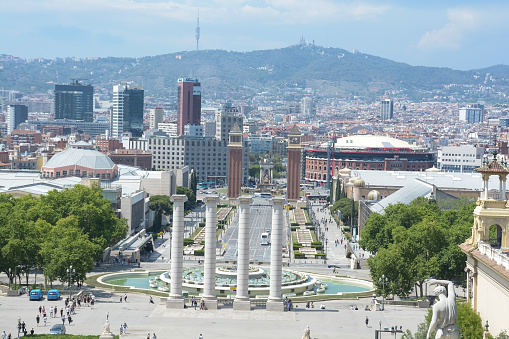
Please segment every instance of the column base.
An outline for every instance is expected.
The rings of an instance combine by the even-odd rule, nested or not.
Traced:
[[[100,335],[99,339],[114,339],[115,337],[115,335],[114,334],[110,332],[111,333],[104,333]]]
[[[249,300],[234,300],[233,304],[233,308],[234,310],[249,311],[251,310],[251,304]]]
[[[166,308],[173,309],[184,309],[184,299],[182,298],[178,299],[174,299],[168,298],[166,301]]]
[[[266,311],[280,312],[284,312],[284,305],[283,301],[274,301],[268,300],[266,304]]]
[[[203,299],[205,303],[205,310],[217,310],[218,308],[218,301],[216,298],[212,298],[208,299],[207,298],[203,298]]]

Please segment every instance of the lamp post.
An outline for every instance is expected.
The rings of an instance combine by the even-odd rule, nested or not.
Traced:
[[[9,275],[9,291],[11,288],[11,268],[8,269]]]
[[[71,284],[72,280],[72,276],[75,272],[75,268],[74,270],[71,264],[68,270],[67,268],[67,273],[69,276],[69,300],[71,300],[71,290],[72,286]]]
[[[384,311],[385,293],[385,284],[389,283],[388,282],[388,278],[383,274],[382,273],[382,277],[379,278],[379,282],[381,283],[383,288],[382,299],[382,311]]]

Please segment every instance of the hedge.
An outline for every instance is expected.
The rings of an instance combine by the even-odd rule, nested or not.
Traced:
[[[315,256],[316,259],[320,258],[322,259],[326,259],[326,257],[325,253],[316,253]]]
[[[295,259],[304,259],[306,258],[304,253],[298,252],[294,252],[294,255]]]
[[[306,229],[313,230],[315,230],[315,226],[307,226]]]
[[[204,256],[204,249],[200,249],[202,250],[194,250],[194,256]]]
[[[190,245],[194,244],[194,240],[190,238],[185,238],[184,241],[184,246]]]
[[[199,225],[199,227],[205,227],[206,223],[205,225],[205,222],[200,222]]]
[[[311,222],[306,222],[305,225],[307,226],[311,226],[314,224]]]
[[[300,228],[298,227],[291,227],[291,231],[295,231]]]
[[[294,222],[289,225],[293,226],[298,226],[301,224]]]

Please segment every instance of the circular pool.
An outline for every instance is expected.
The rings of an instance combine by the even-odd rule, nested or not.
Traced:
[[[309,296],[317,294],[341,294],[368,292],[374,289],[372,283],[363,280],[331,276],[286,270],[282,270],[282,296]],[[170,276],[168,271],[154,271],[148,272],[139,272],[115,273],[106,275],[98,279],[101,283],[114,286],[129,286],[133,288],[162,291],[167,292],[170,287]],[[251,266],[249,272],[249,295],[253,298],[267,298],[270,290],[270,269],[265,267]],[[231,296],[236,294],[236,266],[221,266],[216,269],[216,296]],[[202,293],[204,288],[203,275],[203,267],[184,267],[182,289],[193,295],[198,295]]]

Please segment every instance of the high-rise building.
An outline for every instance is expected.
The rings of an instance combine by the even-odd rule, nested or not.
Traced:
[[[72,83],[67,85],[55,85],[54,96],[55,94],[54,103],[55,119],[81,120],[87,122],[93,122],[93,86],[89,85],[83,85],[76,80]]]
[[[216,128],[216,139],[228,142],[229,138],[229,134],[235,124],[239,126],[243,126],[243,118],[239,111],[237,107],[233,107],[231,103],[227,102],[223,106],[221,110],[216,113],[216,118],[215,122]]]
[[[197,79],[180,78],[178,81],[177,108],[177,135],[184,135],[184,126],[188,124],[197,125],[201,125],[201,86]]]
[[[385,99],[381,101],[380,116],[380,118],[384,121],[393,119],[393,100],[391,99]]]
[[[143,133],[143,119],[144,97],[144,91],[141,87],[126,85],[115,85],[113,91],[112,131],[112,136],[115,138],[121,138],[123,132],[130,132],[133,137],[140,137]]]
[[[159,122],[160,123],[164,122],[163,121],[164,112],[162,108],[153,108],[155,109],[150,109],[150,129],[158,129]]]
[[[7,134],[13,133],[11,132],[16,129],[18,125],[28,120],[28,107],[24,105],[9,105],[7,111],[6,119],[7,125]]]
[[[484,119],[484,112],[482,108],[461,108],[459,111],[459,120],[461,121],[465,121],[468,123],[482,123]]]

